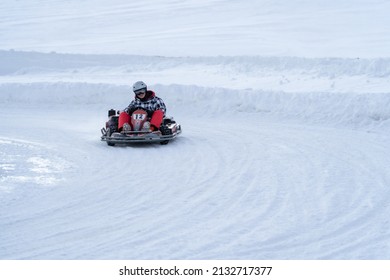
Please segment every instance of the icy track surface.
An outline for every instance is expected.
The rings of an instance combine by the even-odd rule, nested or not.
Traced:
[[[214,71],[216,79],[208,81],[212,66],[201,58],[183,61],[171,58],[142,57],[78,56],[53,54],[1,52],[3,59],[11,59],[16,63],[1,67],[0,102],[1,131],[0,140],[0,258],[6,259],[390,259],[390,183],[389,94],[384,91],[389,75],[389,62],[385,60],[332,60],[266,59],[248,66],[248,61],[213,58],[239,76],[278,67],[268,82],[305,80],[304,85],[318,87],[335,82],[326,69],[337,69],[343,79],[333,87],[333,91],[297,91],[284,86],[277,92],[261,89],[253,80],[246,89],[235,89],[234,81],[225,83],[229,88],[212,86],[225,80],[225,71]],[[124,109],[131,97],[129,83],[124,77],[138,74],[130,67],[146,61],[158,67],[158,73],[152,73],[150,79],[162,83],[149,85],[167,102],[168,111],[183,127],[183,134],[166,146],[156,144],[109,147],[98,139],[109,108]],[[205,68],[205,73],[196,77],[203,86],[170,83],[173,68],[183,69]],[[357,76],[378,80],[377,86],[344,91]],[[117,73],[99,83],[95,76],[102,72]],[[348,64],[354,64],[360,72],[351,73]]]

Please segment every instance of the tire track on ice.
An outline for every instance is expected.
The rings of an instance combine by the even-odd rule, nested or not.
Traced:
[[[297,151],[296,156],[312,163],[304,165],[306,179],[302,181],[295,181],[290,177],[297,172],[289,171],[290,178],[281,178],[286,182],[290,181],[289,188],[279,185],[286,197],[283,202],[295,200],[277,217],[285,222],[287,226],[281,228],[280,234],[274,227],[273,233],[263,239],[260,233],[258,239],[254,235],[258,232],[253,229],[254,248],[248,251],[239,250],[235,254],[247,256],[252,254],[253,259],[260,256],[267,258],[275,258],[279,255],[295,256],[295,258],[319,258],[329,253],[326,244],[353,244],[356,238],[356,251],[362,251],[358,244],[365,238],[369,238],[369,234],[365,237],[365,229],[372,227],[377,228],[379,235],[388,232],[389,223],[386,213],[388,208],[389,194],[386,188],[389,182],[389,176],[385,171],[384,166],[388,166],[389,160],[388,153],[383,144],[369,138],[367,134],[356,131],[348,132],[347,137],[340,133],[330,135],[323,131],[324,140],[320,142],[314,133],[314,139],[309,135],[305,135],[306,141],[292,141],[291,135],[288,145]],[[338,182],[330,175],[322,175],[324,168],[331,170],[341,169],[335,178],[342,182]],[[304,192],[305,186],[312,187],[312,193]],[[297,162],[294,158],[284,157],[284,161]],[[361,152],[362,157],[357,160],[355,156],[356,152]],[[331,258],[339,258],[343,255],[335,253]],[[275,207],[283,207],[282,199]],[[304,209],[309,209],[315,213],[305,213]],[[295,213],[298,219],[291,216],[288,212]],[[385,162],[374,163],[379,159],[385,159]],[[380,226],[376,225],[378,220],[385,224]],[[287,221],[296,222],[295,226]],[[319,156],[312,158],[319,151]],[[268,224],[275,226],[276,222]],[[345,207],[339,203],[346,203]],[[372,188],[373,183],[376,187]]]

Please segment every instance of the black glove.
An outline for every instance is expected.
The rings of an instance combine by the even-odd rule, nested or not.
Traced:
[[[127,107],[124,111],[131,116],[132,114],[136,109],[135,107]]]
[[[154,111],[150,110],[144,110],[147,112],[148,118],[151,118],[154,113]]]

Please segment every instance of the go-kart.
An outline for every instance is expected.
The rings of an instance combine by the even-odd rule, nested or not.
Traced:
[[[168,144],[170,140],[172,140],[178,136],[182,131],[181,126],[174,121],[173,117],[165,117],[158,131],[150,131],[150,120],[151,112],[148,112],[142,108],[135,108],[131,114],[130,121],[132,130],[118,130],[118,121],[120,112],[113,109],[108,110],[108,120],[105,126],[101,130],[102,135],[101,140],[106,142],[109,146],[113,146],[117,144],[142,143],[159,143],[163,145]]]

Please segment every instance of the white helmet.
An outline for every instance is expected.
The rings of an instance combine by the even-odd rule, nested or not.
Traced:
[[[147,88],[147,85],[142,81],[137,81],[137,82],[133,84],[133,91],[136,92],[141,90],[145,90],[146,92]]]

